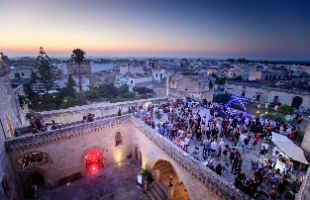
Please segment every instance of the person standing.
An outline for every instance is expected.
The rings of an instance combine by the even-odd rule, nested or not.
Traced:
[[[215,140],[214,139],[212,143],[211,141],[210,149],[211,147],[211,157],[213,158],[215,154],[217,148],[217,144]]]
[[[219,144],[218,153],[218,157],[220,158],[222,150],[224,147],[224,142],[222,138]]]
[[[205,156],[207,152],[209,157],[210,155],[210,141],[206,138],[204,141],[203,155],[204,154]]]
[[[231,173],[234,173],[236,176],[237,169],[238,171],[239,161],[239,156],[235,155],[233,161],[232,162],[232,166]]]
[[[189,137],[185,137],[184,144],[184,149],[187,153],[187,148],[189,145]]]
[[[244,147],[243,151],[245,154],[246,150],[248,154],[249,152],[249,138],[247,137],[245,137],[243,143],[244,143]]]

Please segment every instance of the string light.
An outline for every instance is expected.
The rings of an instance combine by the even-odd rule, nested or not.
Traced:
[[[237,101],[243,106],[244,112],[248,113],[247,112],[247,110],[245,106],[242,101],[242,100],[246,100],[246,98],[244,97],[238,97],[234,95],[230,96],[234,99],[230,101],[226,104],[225,108],[226,107],[227,108],[230,104],[236,101]]]

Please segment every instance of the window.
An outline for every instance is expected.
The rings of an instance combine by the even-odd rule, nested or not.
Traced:
[[[9,187],[7,182],[6,177],[4,177],[1,184],[4,192],[6,195],[9,190]]]
[[[86,69],[84,69],[84,73],[86,73]]]
[[[24,76],[24,73],[22,73],[22,76]]]
[[[131,80],[131,84],[133,84],[133,80]]]
[[[115,142],[116,142],[115,146],[123,145],[122,144],[122,137],[120,132],[117,132],[115,136]]]
[[[257,95],[256,97],[256,101],[260,101],[260,99],[261,95]]]
[[[278,102],[278,98],[280,98],[278,96],[274,96],[274,102]]]
[[[158,77],[158,73],[156,73],[156,77]]]
[[[241,96],[245,97],[245,92],[242,92]]]
[[[76,74],[76,69],[74,69],[74,74]]]
[[[244,87],[243,85],[243,89],[246,89],[245,85]]]

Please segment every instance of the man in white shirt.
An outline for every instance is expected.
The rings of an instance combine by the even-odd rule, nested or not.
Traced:
[[[244,133],[240,135],[239,140],[239,146],[238,144],[239,147],[243,146],[243,142],[246,137],[245,133]]]
[[[211,152],[211,157],[214,157],[217,146],[217,142],[216,144],[215,140],[211,143],[210,147],[211,149],[212,154]]]
[[[279,158],[279,153],[280,152],[276,151],[272,154],[271,162],[274,163],[276,163],[278,158]]]
[[[187,153],[187,148],[189,145],[189,138],[187,137],[185,137],[184,144],[184,149]]]

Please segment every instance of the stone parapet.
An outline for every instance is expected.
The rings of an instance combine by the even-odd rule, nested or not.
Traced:
[[[226,183],[226,180],[207,167],[202,164],[202,163],[195,159],[187,153],[182,150],[175,145],[168,139],[158,134],[155,130],[148,126],[140,120],[134,117],[131,117],[131,121],[145,134],[157,145],[162,149],[177,162],[191,173],[201,181],[205,183],[215,190],[227,199],[239,199],[237,200],[248,199],[241,191],[238,193],[232,187],[229,183]]]
[[[45,116],[49,115],[58,114],[66,112],[69,112],[82,110],[84,111],[90,109],[94,109],[98,108],[103,109],[108,109],[116,107],[128,106],[139,105],[149,102],[158,103],[166,101],[168,101],[168,97],[158,97],[160,98],[155,98],[143,99],[132,101],[119,102],[115,103],[100,103],[89,105],[78,106],[67,108],[69,109],[64,109],[48,111],[44,111],[40,113],[42,115],[40,116]]]
[[[122,108],[123,112],[127,112],[129,107],[134,106],[140,106],[148,102],[152,102],[154,104],[158,104],[167,103],[168,101],[168,97],[161,97],[157,98],[153,98],[122,102],[114,103],[99,103],[91,105],[87,105],[71,107],[67,109],[63,109],[50,111],[44,111],[39,113],[35,113],[35,118],[45,118],[46,122],[50,122],[53,120],[57,123],[64,124],[78,121],[82,121],[84,115],[90,114],[88,113],[94,114],[96,118],[98,117],[102,117],[106,115],[110,115],[115,114],[119,111],[117,110]]]
[[[86,134],[102,130],[108,129],[115,126],[126,123],[130,120],[131,116],[130,114],[127,115],[119,116],[101,120],[101,121],[90,122],[86,124],[82,124],[62,129],[41,133],[31,135],[7,140],[5,142],[6,147],[10,149],[19,148],[23,148],[29,146],[44,144],[45,142],[56,141],[63,139],[69,139],[77,136]]]

